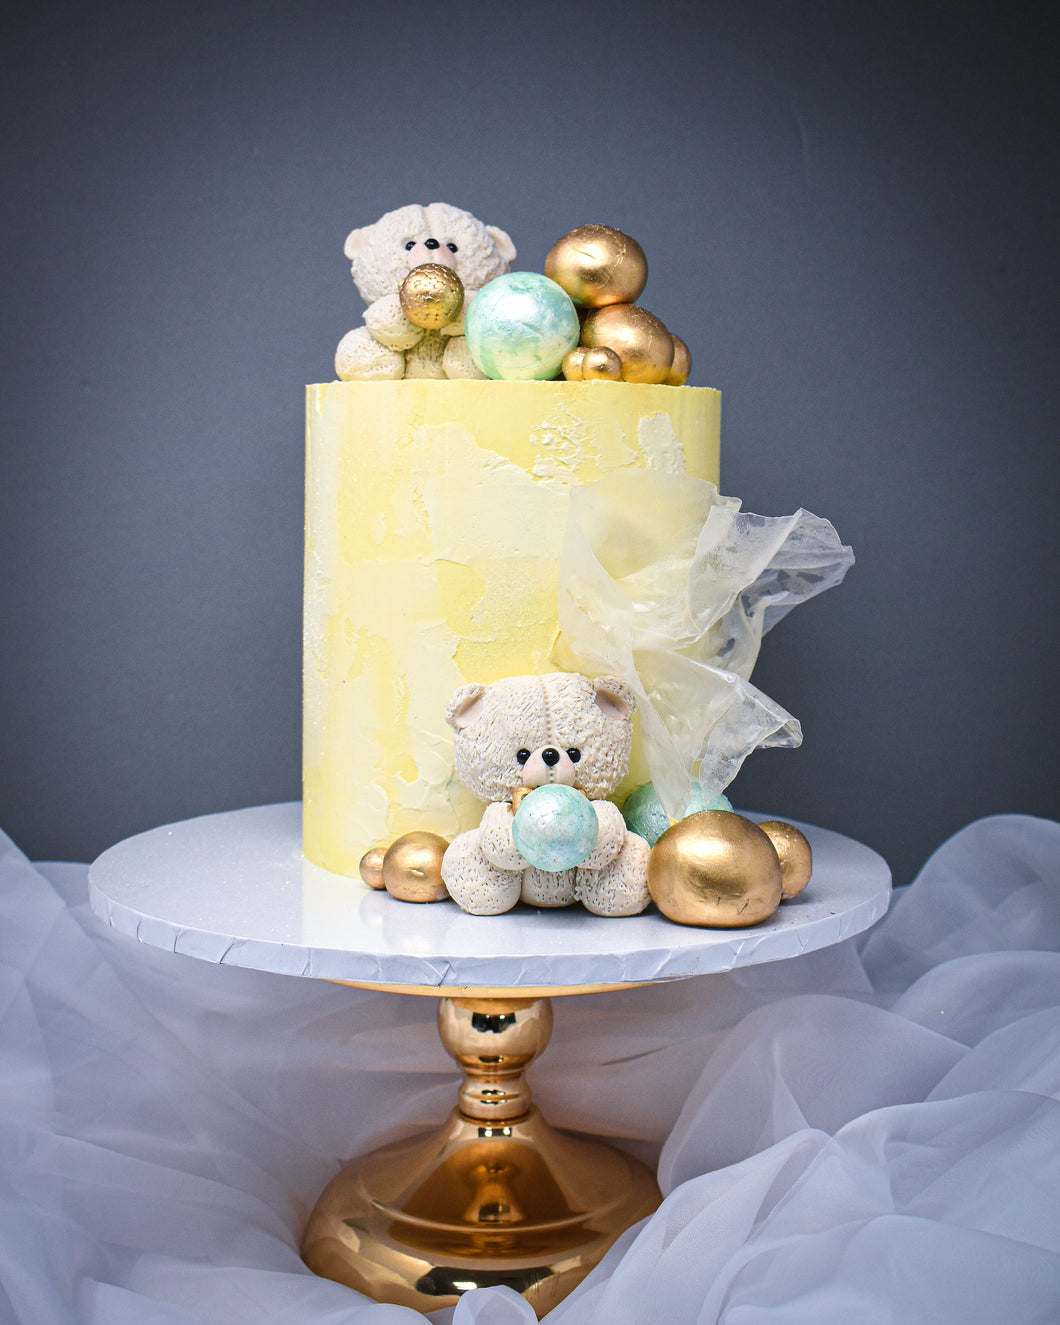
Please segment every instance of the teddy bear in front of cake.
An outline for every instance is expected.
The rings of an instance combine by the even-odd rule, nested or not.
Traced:
[[[447,706],[446,719],[455,732],[455,768],[460,781],[486,805],[479,827],[456,837],[443,856],[441,874],[450,895],[468,913],[483,915],[505,913],[521,900],[535,907],[564,907],[580,901],[589,911],[605,916],[638,915],[650,902],[647,886],[648,843],[628,829],[618,806],[606,799],[627,772],[635,701],[629,688],[618,678],[559,673],[503,679],[490,685],[468,684],[457,690]]]
[[[342,381],[397,380],[404,378],[484,378],[468,352],[464,333],[464,314],[472,296],[489,281],[506,272],[515,255],[514,245],[504,230],[483,223],[464,210],[441,202],[426,206],[410,205],[387,213],[373,224],[350,232],[344,248],[357,289],[368,306],[363,325],[348,332],[338,344],[335,362],[336,374]]]

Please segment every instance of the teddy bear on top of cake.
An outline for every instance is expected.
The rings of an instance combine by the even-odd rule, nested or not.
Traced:
[[[398,380],[404,378],[538,380],[567,379],[684,385],[692,364],[686,344],[635,302],[647,284],[648,264],[640,244],[617,228],[596,224],[580,226],[558,239],[546,256],[543,273],[508,271],[517,251],[506,232],[446,203],[402,207],[349,234],[345,246],[355,284],[368,306],[362,325],[343,336],[336,353],[336,373],[341,380]]]

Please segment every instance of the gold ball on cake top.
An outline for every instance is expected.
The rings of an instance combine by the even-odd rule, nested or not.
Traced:
[[[457,319],[464,302],[464,287],[458,274],[447,266],[428,262],[413,268],[401,285],[399,292],[400,303],[404,314],[413,325],[425,330],[438,330]]]
[[[706,927],[739,928],[761,923],[772,915],[782,899],[782,868],[770,838],[755,824],[732,811],[701,811],[672,825],[657,841],[648,859],[648,888],[653,900],[664,915],[678,923]]]
[[[410,902],[427,903],[444,899],[449,895],[441,876],[441,862],[449,842],[438,834],[417,829],[400,837],[387,849],[382,862],[382,878],[386,890],[397,899]]]
[[[584,346],[579,345],[570,350],[564,358],[561,367],[563,377],[568,381],[578,381],[583,380],[582,363],[587,352]]]
[[[674,360],[674,340],[662,322],[651,313],[633,304],[622,303],[596,309],[587,318],[582,328],[581,343],[588,348],[606,347],[617,353],[622,365],[622,381],[643,384],[660,384],[666,382]]]
[[[778,855],[782,871],[782,897],[787,900],[800,894],[810,881],[812,870],[812,850],[805,836],[794,826],[782,821],[768,821],[760,825],[761,829],[770,839]]]
[[[601,380],[620,381],[622,377],[622,360],[612,349],[603,346],[585,350],[581,363],[583,380]]]
[[[668,375],[665,380],[667,385],[676,386],[684,385],[690,375],[691,365],[691,358],[689,349],[685,342],[675,334],[671,333],[674,347],[673,361]]]
[[[593,224],[579,227],[566,234],[552,246],[545,260],[545,274],[562,287],[576,304],[589,307],[635,302],[646,285],[648,271],[646,258],[639,244],[629,236],[610,226]]]
[[[370,849],[362,856],[359,865],[359,873],[364,883],[370,888],[381,891],[384,887],[382,868],[386,848],[379,846]]]

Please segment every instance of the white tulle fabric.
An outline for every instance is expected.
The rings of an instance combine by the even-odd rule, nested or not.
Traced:
[[[601,1266],[547,1318],[559,1325],[815,1325],[857,1322],[1054,1322],[1060,1308],[1060,825],[1011,815],[973,824],[941,848],[872,933],[835,948],[783,963],[617,994],[556,1001],[556,1035],[531,1076],[536,1097],[556,1125],[605,1133],[657,1167],[665,1199],[657,1214],[622,1237]],[[33,866],[0,838],[0,1147],[0,1319],[36,1325],[235,1325],[395,1325],[424,1319],[409,1309],[381,1305],[308,1273],[296,1254],[300,1231],[315,1198],[342,1160],[411,1128],[439,1123],[453,1104],[455,1073],[436,1036],[433,1001],[365,992],[208,964],[144,947],[104,929],[87,908],[84,866]],[[531,1325],[531,1309],[509,1289],[475,1291],[430,1319],[455,1325]]]

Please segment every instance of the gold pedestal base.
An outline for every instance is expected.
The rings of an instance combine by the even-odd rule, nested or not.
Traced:
[[[602,1258],[619,1233],[654,1210],[661,1197],[653,1174],[637,1161],[594,1139],[553,1130],[531,1103],[523,1075],[528,1064],[545,1047],[551,1028],[551,1006],[547,999],[442,999],[438,1015],[443,1042],[465,1071],[459,1105],[442,1130],[379,1149],[347,1166],[328,1186],[314,1210],[303,1239],[302,1257],[314,1272],[350,1286],[380,1301],[412,1307],[424,1313],[454,1304],[462,1293],[483,1286],[507,1285],[524,1295],[540,1317],[568,1294]]]

